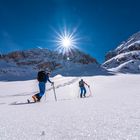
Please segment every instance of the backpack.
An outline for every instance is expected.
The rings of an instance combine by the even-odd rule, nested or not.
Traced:
[[[40,82],[45,82],[46,80],[46,72],[44,71],[39,71],[37,76],[37,80]]]
[[[79,83],[79,87],[84,87],[84,81],[80,81]]]

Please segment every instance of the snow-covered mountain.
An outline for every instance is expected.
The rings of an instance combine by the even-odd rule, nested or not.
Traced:
[[[46,49],[41,49],[37,48],[32,50],[24,51],[17,51],[13,52],[3,55],[0,56],[0,80],[18,80],[35,78],[38,70],[44,70],[51,71],[54,76],[58,73],[64,75],[70,76],[79,75],[88,75],[93,74],[93,73],[98,71],[99,72],[100,66],[96,59],[78,50],[75,50],[70,53],[72,54],[63,55],[57,52],[58,51],[53,51]]]
[[[137,33],[133,35],[126,41],[122,42],[122,44],[118,46],[115,50],[109,52],[106,56],[106,60],[104,64],[103,63],[103,67],[107,67],[106,68],[111,70],[113,71],[127,73],[140,73],[140,32]]]

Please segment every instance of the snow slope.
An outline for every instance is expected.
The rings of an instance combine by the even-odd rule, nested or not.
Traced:
[[[127,41],[125,41],[115,49],[111,51],[109,51],[106,55],[106,61],[101,65],[104,67],[105,67],[111,71],[119,72],[124,73],[140,73],[140,32],[138,32],[130,37]]]
[[[0,140],[140,140],[140,93],[139,95],[140,88],[139,83],[140,79],[140,75],[131,75],[125,74],[127,75],[102,76],[86,77],[82,77],[86,82],[90,84],[93,95],[92,97],[82,99],[78,98],[79,89],[78,86],[78,82],[81,77],[64,77],[60,75],[55,76],[51,80],[55,82],[56,91],[58,100],[58,102],[55,102],[51,86],[47,82],[47,93],[45,100],[45,96],[40,103],[33,104],[19,105],[12,105],[13,102],[18,101],[21,103],[38,91],[37,84],[36,80],[25,81],[11,82],[0,82]]]

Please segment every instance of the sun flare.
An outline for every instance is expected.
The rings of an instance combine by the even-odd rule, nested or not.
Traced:
[[[66,27],[63,31],[57,32],[56,31],[57,35],[56,39],[55,41],[57,46],[57,50],[61,53],[63,54],[67,54],[71,52],[73,50],[77,48],[78,48],[77,43],[78,43],[78,39],[76,33],[76,29],[71,32],[67,30],[66,31]]]
[[[62,39],[62,46],[66,48],[69,48],[71,46],[71,42],[72,42],[70,38],[65,37],[65,38]]]

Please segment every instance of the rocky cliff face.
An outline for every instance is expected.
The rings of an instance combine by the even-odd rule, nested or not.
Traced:
[[[59,52],[49,50],[47,49],[40,49],[36,48],[38,49],[34,49],[26,51],[17,51],[6,54],[0,56],[0,76],[2,76],[6,74],[10,76],[10,77],[15,76],[13,77],[17,76],[22,77],[23,75],[26,76],[36,75],[36,72],[39,70],[43,70],[50,71],[54,72],[58,70],[61,71],[61,70],[64,71],[76,68],[77,66],[82,68],[83,67],[89,65],[94,65],[98,66],[99,65],[95,58],[93,58],[90,56],[78,50],[71,52],[71,54],[64,55],[57,53]]]
[[[98,64],[98,63],[95,58],[93,58],[90,56],[78,50],[73,51],[70,55],[63,55],[58,53],[54,51],[54,52],[47,49],[32,49],[34,50],[24,51],[17,51],[9,53],[5,55],[1,55],[0,60],[9,63],[13,62],[18,67],[26,66],[30,66],[34,68],[40,70],[38,69],[43,69],[54,70],[58,67],[63,67],[63,63],[68,62],[68,61],[76,64],[82,64],[84,65],[94,63]]]
[[[108,69],[119,72],[128,73],[140,73],[140,32],[139,32],[133,35],[126,41],[122,42],[122,44],[118,46],[115,50],[108,52],[105,58],[106,60],[104,64],[102,65]]]

